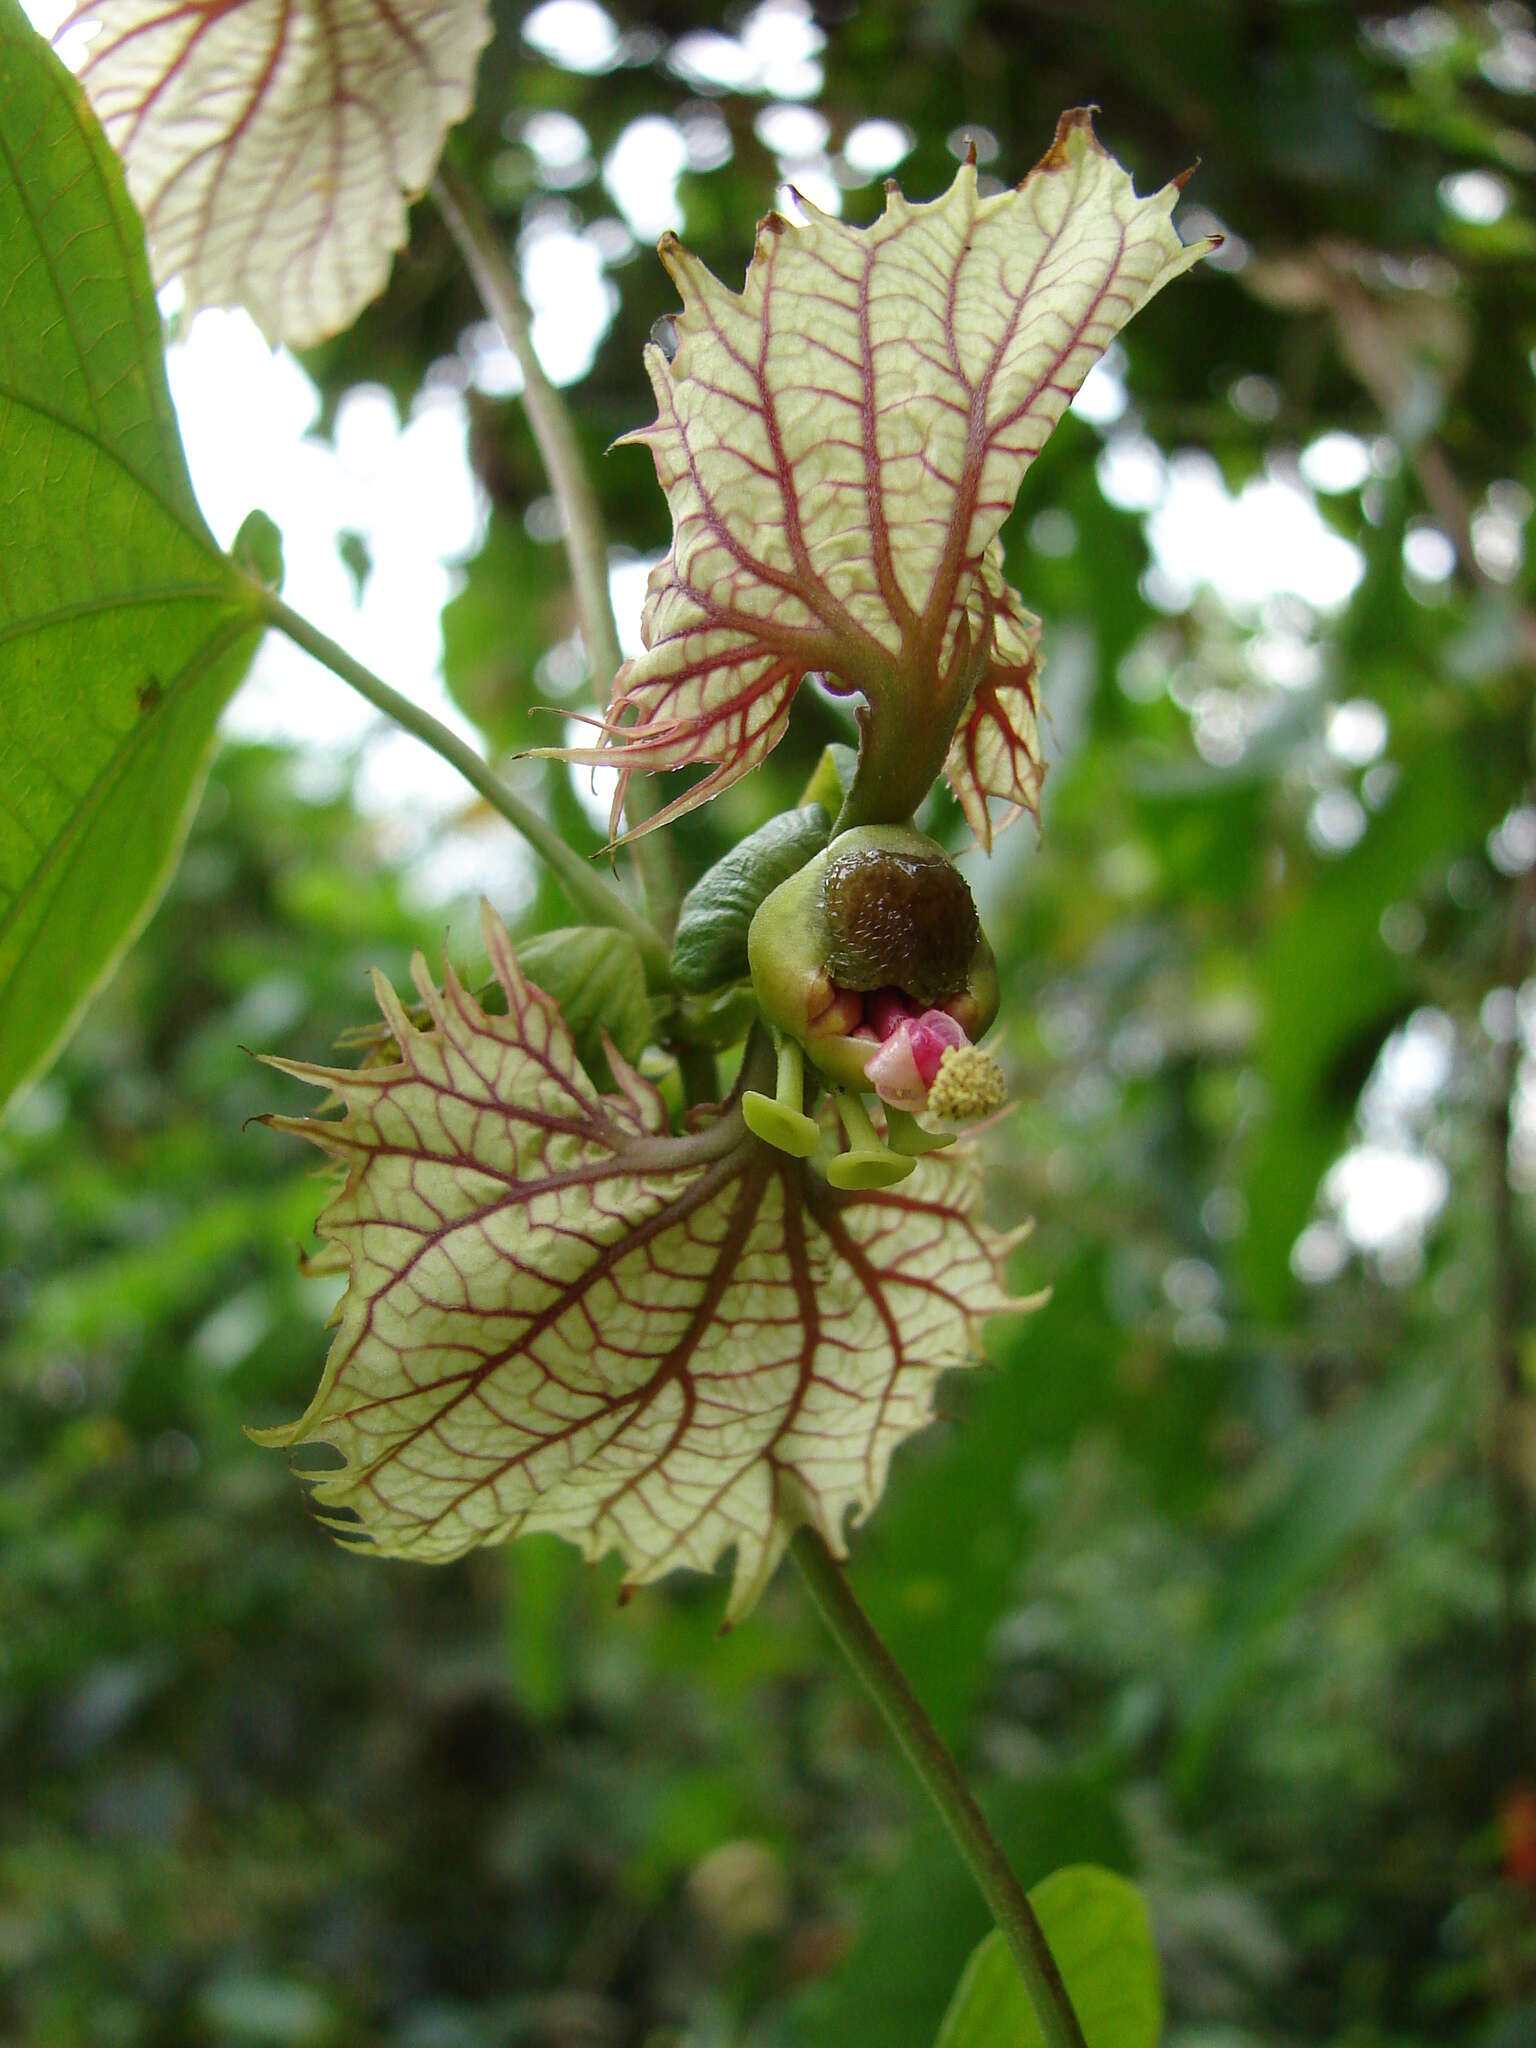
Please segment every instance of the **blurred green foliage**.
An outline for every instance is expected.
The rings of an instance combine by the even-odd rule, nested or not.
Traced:
[[[879,0],[821,8],[829,148],[874,116],[912,131],[902,184],[922,196],[948,182],[960,125],[988,130],[999,176],[1023,172],[1065,105],[1098,99],[1104,138],[1148,186],[1201,156],[1187,199],[1230,233],[1227,259],[1164,297],[1127,334],[1121,422],[1064,421],[1010,525],[1009,575],[1044,618],[1053,752],[1042,837],[1021,825],[972,873],[1007,981],[1002,1036],[1021,1107],[991,1141],[994,1216],[1039,1219],[1015,1278],[1053,1291],[1044,1312],[992,1334],[990,1370],[954,1381],[855,1548],[854,1583],[969,1768],[1027,1882],[1089,1859],[1136,1877],[1152,1907],[1174,2048],[1517,2048],[1536,2037],[1536,1731],[1531,1710],[1532,1338],[1532,617],[1520,537],[1535,489],[1534,40],[1523,7],[1054,6]],[[320,1188],[294,1146],[246,1122],[288,1099],[243,1046],[317,1059],[370,1013],[364,974],[442,940],[382,828],[281,752],[227,747],[169,900],[59,1067],[0,1136],[0,1769],[0,2038],[38,2045],[711,2048],[927,2048],[985,1916],[787,1579],[741,1631],[716,1639],[721,1589],[685,1581],[615,1609],[616,1580],[541,1538],[434,1573],[349,1559],[309,1524],[290,1475],[240,1429],[293,1416],[314,1386],[332,1293],[298,1269]],[[731,279],[780,173],[753,129],[762,95],[700,92],[668,67],[668,49],[719,11],[658,0],[622,11],[626,62],[585,76],[535,57],[510,6],[457,151],[511,231],[541,207],[611,216],[595,167],[641,115],[725,125],[730,157],[681,183],[688,240]],[[1280,478],[1327,432],[1356,436],[1366,470],[1315,504],[1365,566],[1350,602],[1330,614],[1289,595],[1242,607],[1158,576],[1140,510],[1105,495],[1105,439],[1135,430],[1167,455],[1203,450],[1227,491]],[[514,406],[471,394],[473,455],[493,516],[442,623],[449,685],[497,746],[548,737],[535,705],[580,702],[580,677],[547,656],[572,628],[532,443]],[[361,378],[411,397],[480,315],[426,206],[385,300],[309,363],[330,407]],[[665,510],[643,453],[599,454],[649,410],[638,354],[671,289],[645,253],[612,270],[619,305],[576,407],[615,541],[643,553],[666,544]],[[679,831],[692,872],[794,798],[842,714],[809,692],[772,764]],[[1390,1187],[1430,1170],[1419,1227],[1373,1239],[1331,1169],[1366,1144]],[[594,174],[552,192],[520,136],[536,108],[583,123]],[[565,769],[543,764],[543,797],[573,844],[600,838]],[[523,908],[524,937],[568,919],[548,883]]]

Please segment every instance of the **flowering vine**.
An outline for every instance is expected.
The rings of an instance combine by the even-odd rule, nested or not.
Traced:
[[[1038,799],[1037,624],[1002,577],[1000,528],[1027,467],[1107,341],[1148,296],[1199,258],[1171,226],[1176,185],[1141,200],[1078,109],[1020,188],[984,198],[969,162],[940,200],[913,206],[894,189],[872,228],[768,217],[741,294],[730,293],[670,236],[661,253],[685,296],[673,355],[647,351],[659,420],[631,438],[650,446],[674,519],[673,549],[650,579],[642,655],[619,669],[598,744],[567,757],[618,765],[617,833],[629,779],[641,769],[704,767],[685,794],[643,822],[648,832],[735,782],[776,743],[805,676],[862,699],[857,755],[826,761],[802,809],[771,822],[696,883],[683,905],[667,978],[746,1044],[727,1100],[696,1099],[675,1131],[662,1094],[607,1044],[608,1094],[585,1071],[555,1002],[526,979],[493,912],[483,920],[495,1002],[476,1001],[450,970],[440,991],[417,960],[418,1017],[378,984],[394,1053],[353,1070],[277,1063],[340,1099],[342,1118],[271,1119],[321,1146],[345,1171],[319,1227],[346,1260],[349,1282],[324,1380],[306,1415],[267,1441],[330,1444],[344,1464],[313,1483],[317,1502],[389,1554],[439,1559],[534,1528],[560,1531],[591,1557],[616,1548],[632,1585],[735,1555],[729,1619],[747,1613],[800,1525],[845,1556],[847,1525],[877,1503],[895,1445],[930,1419],[935,1380],[974,1359],[980,1322],[1011,1307],[1000,1269],[1007,1244],[980,1219],[977,1157],[940,1126],[988,1116],[1003,1102],[1003,1071],[980,1043],[998,1014],[998,972],[965,878],[910,817],[937,777],[947,776],[980,839]]]
[[[1001,530],[1029,466],[1113,335],[1211,244],[1182,244],[1171,219],[1181,180],[1143,199],[1077,108],[1020,186],[985,194],[970,160],[939,199],[913,204],[892,185],[878,221],[852,228],[800,201],[804,224],[766,217],[741,292],[727,290],[670,234],[660,252],[683,297],[672,352],[646,352],[658,417],[628,439],[650,448],[674,523],[670,552],[649,580],[639,657],[618,666],[600,529],[559,398],[542,378],[505,252],[449,169],[438,173],[438,204],[521,362],[534,430],[563,506],[588,651],[610,691],[594,742],[563,757],[616,767],[615,838],[643,838],[740,779],[777,744],[805,679],[858,703],[858,751],[831,749],[804,797],[695,880],[674,923],[650,860],[648,912],[574,853],[480,756],[286,606],[271,523],[254,514],[232,559],[214,548],[184,482],[138,223],[77,87],[0,0],[0,109],[25,205],[0,192],[17,289],[37,315],[10,349],[16,501],[31,520],[5,630],[27,646],[22,711],[106,674],[102,705],[24,795],[29,918],[93,832],[91,873],[156,776],[160,835],[99,890],[63,899],[85,944],[72,987],[105,970],[151,902],[218,709],[263,626],[279,629],[450,761],[551,866],[585,926],[542,938],[534,977],[487,906],[483,985],[413,962],[417,1005],[376,980],[385,1029],[357,1065],[271,1064],[326,1093],[331,1114],[265,1120],[320,1147],[339,1175],[317,1225],[346,1284],[323,1377],[307,1412],[263,1441],[332,1447],[340,1463],[309,1481],[325,1520],[384,1554],[436,1561],[537,1529],[624,1560],[627,1587],[734,1560],[727,1620],[749,1613],[787,1548],[930,1792],[991,1906],[1049,2048],[1082,2048],[1082,2034],[1040,1923],[953,1764],[838,1572],[850,1524],[876,1507],[897,1445],[930,1420],[938,1378],[973,1361],[985,1319],[1032,1306],[1004,1286],[1009,1239],[982,1219],[979,1157],[949,1130],[1000,1108],[1004,1072],[982,1043],[999,1010],[998,970],[964,876],[914,815],[944,779],[980,845],[1040,799],[1039,624],[1004,577]],[[341,330],[376,291],[471,88],[491,17],[482,0],[83,0],[64,32],[94,31],[79,75],[141,210],[156,283],[180,278],[186,304],[244,304],[270,337],[304,344]],[[698,769],[685,793],[654,813],[635,803],[637,773]],[[181,599],[204,607],[195,636],[161,623],[151,676],[141,620]],[[61,517],[88,534],[80,588],[55,581]],[[161,751],[132,751],[169,696]],[[74,801],[86,741],[102,755]],[[55,434],[89,456],[56,461]]]

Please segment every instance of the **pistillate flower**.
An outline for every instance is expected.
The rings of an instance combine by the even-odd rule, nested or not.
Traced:
[[[935,1108],[934,1093],[948,1062],[963,1057],[968,1086],[951,1077],[939,1095],[943,1116],[970,1120],[1002,1103],[1002,1071],[971,1042],[989,1028],[999,1006],[996,967],[965,881],[938,844],[909,826],[865,826],[840,835],[760,903],[748,932],[748,955],[756,1004],[776,1035],[780,1064],[773,1098],[751,1091],[742,1100],[747,1122],[765,1141],[800,1157],[819,1150],[819,1129],[803,1107],[805,1062],[829,1080],[849,1149],[826,1166],[832,1184],[845,1187],[891,1184],[912,1172],[916,1157],[951,1141],[917,1127],[914,1113]],[[882,1142],[857,1098],[871,1091],[885,1107],[888,1142]]]

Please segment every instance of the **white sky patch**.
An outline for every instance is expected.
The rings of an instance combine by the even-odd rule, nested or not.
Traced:
[[[803,199],[811,206],[835,217],[842,214],[843,195],[829,159],[823,155],[812,159],[781,161],[781,168],[785,174],[785,181],[775,194],[781,210],[795,209],[804,217],[803,210],[796,208],[796,199]]]
[[[611,561],[609,576],[610,593],[622,652],[627,657],[638,655],[643,649],[640,624],[648,580],[652,570],[665,558],[661,554],[642,557],[616,557]]]
[[[766,148],[783,158],[802,159],[816,156],[822,151],[830,132],[828,120],[816,109],[797,103],[780,103],[761,109],[754,121],[754,132]]]
[[[459,354],[466,366],[471,383],[484,397],[509,398],[521,392],[523,384],[522,368],[494,322],[480,321],[464,331],[459,338]]]
[[[520,125],[520,139],[545,168],[561,172],[581,165],[589,156],[589,140],[585,129],[574,117],[560,110],[546,109],[529,114]]]
[[[1100,491],[1109,502],[1121,510],[1149,512],[1166,498],[1169,470],[1160,449],[1146,436],[1135,429],[1113,436],[1097,458],[1096,473]]]
[[[1329,715],[1326,734],[1328,749],[1342,763],[1355,768],[1366,768],[1385,751],[1389,729],[1386,715],[1378,704],[1369,698],[1357,697],[1336,706]]]
[[[619,60],[621,38],[615,22],[595,0],[545,0],[526,17],[521,28],[524,40],[542,56],[565,69],[593,75],[608,70]]]
[[[823,69],[817,60],[826,40],[805,0],[764,0],[745,19],[737,36],[704,29],[684,35],[674,44],[667,60],[674,71],[698,90],[762,93],[778,98],[801,101],[815,97],[823,83]]]
[[[1404,1126],[1421,1119],[1436,1107],[1452,1079],[1456,1046],[1455,1024],[1444,1011],[1427,1006],[1414,1012],[1405,1025],[1392,1034],[1383,1048],[1361,1100],[1361,1121],[1367,1133],[1387,1141],[1401,1137]]]
[[[1411,575],[1428,584],[1443,584],[1455,573],[1456,555],[1454,544],[1443,530],[1427,522],[1412,525],[1403,537],[1402,552],[1404,564]]]
[[[1203,584],[1211,586],[1236,612],[1250,613],[1271,596],[1289,591],[1323,613],[1341,609],[1362,579],[1365,566],[1360,550],[1327,527],[1305,490],[1276,475],[1247,482],[1235,496],[1228,491],[1216,462],[1206,454],[1184,451],[1168,463],[1166,486],[1148,521],[1148,539],[1163,575],[1190,595]]]
[[[877,118],[858,123],[846,137],[841,151],[842,159],[850,169],[867,177],[873,177],[893,171],[915,147],[915,135],[903,125],[889,119]]]
[[[1125,357],[1118,344],[1113,344],[1089,372],[1071,403],[1071,410],[1091,425],[1098,427],[1110,427],[1121,418],[1127,409],[1128,399],[1125,378]]]
[[[1379,1259],[1386,1277],[1412,1274],[1424,1240],[1451,1196],[1450,1174],[1427,1140],[1455,1073],[1457,1027],[1445,1012],[1428,1006],[1415,1012],[1385,1043],[1359,1102],[1360,1138],[1326,1174],[1321,1199],[1332,1218],[1311,1223],[1293,1248],[1292,1266],[1304,1280],[1316,1282],[1335,1276],[1348,1246]]]
[[[654,242],[668,230],[678,231],[683,224],[677,191],[678,179],[689,162],[688,144],[681,128],[667,117],[652,114],[641,117],[627,125],[604,162],[603,181],[632,232],[641,242]]]
[[[1479,67],[1487,79],[1499,89],[1510,93],[1525,94],[1536,93],[1536,36],[1528,27],[1511,25],[1494,47],[1484,52],[1479,61]]]
[[[1473,550],[1479,567],[1490,580],[1497,582],[1511,582],[1518,573],[1524,558],[1523,539],[1518,526],[1491,515],[1483,515],[1474,521],[1472,530]]]
[[[1358,843],[1367,828],[1368,818],[1364,807],[1351,790],[1331,789],[1322,792],[1315,798],[1308,816],[1306,829],[1309,842],[1318,853],[1326,857],[1340,855],[1349,851]]]
[[[676,118],[686,146],[688,169],[705,173],[721,167],[732,159],[734,146],[730,130],[717,107],[708,100],[693,100],[676,109]]]
[[[1487,846],[1490,861],[1501,873],[1511,877],[1526,873],[1536,864],[1536,806],[1525,804],[1511,810],[1488,837]]]
[[[1366,444],[1355,435],[1340,431],[1325,433],[1310,444],[1301,454],[1299,464],[1303,478],[1314,490],[1327,494],[1341,494],[1360,488],[1372,473],[1372,455]]]
[[[51,39],[63,22],[73,10],[75,0],[22,0],[23,9],[29,20],[38,33]]]
[[[627,659],[644,651],[639,623],[651,570],[664,558],[659,555],[640,557],[617,554],[610,559],[609,585],[621,650]],[[584,810],[596,825],[606,833],[617,776],[615,769],[601,767],[594,769],[577,768],[572,771],[573,785]],[[592,744],[592,728],[572,722],[567,731],[566,744],[586,745]]]
[[[742,40],[713,30],[702,30],[688,33],[674,45],[669,58],[670,67],[689,83],[702,90],[751,91],[757,84],[757,69]]]
[[[1324,1182],[1324,1197],[1336,1213],[1345,1236],[1360,1250],[1379,1254],[1407,1249],[1420,1242],[1445,1205],[1450,1191],[1449,1173],[1439,1159],[1397,1147],[1368,1144],[1353,1148],[1331,1168]]]
[[[245,314],[204,311],[166,355],[169,377],[195,489],[214,535],[226,547],[253,506],[268,512],[283,533],[287,602],[389,682],[464,737],[474,736],[448,700],[441,681],[439,614],[452,589],[451,564],[480,546],[486,513],[465,454],[466,417],[459,397],[445,392],[420,405],[404,425],[385,391],[367,386],[349,393],[339,408],[333,442],[315,435],[319,395],[291,354],[270,349]],[[453,838],[444,823],[466,805],[463,780],[429,750],[393,730],[363,699],[276,633],[270,633],[222,722],[230,736],[291,743],[334,757],[360,747],[359,798],[366,810],[397,825],[398,850],[410,857]],[[359,533],[373,563],[360,598],[335,545],[338,535]]]
[[[586,376],[619,303],[617,290],[605,276],[601,250],[594,240],[563,227],[525,235],[520,250],[521,281],[532,315],[531,336],[536,354],[552,382],[563,388]]]
[[[1293,623],[1265,621],[1264,628],[1249,639],[1243,650],[1243,664],[1259,681],[1272,688],[1291,691],[1309,690],[1321,680],[1324,665],[1322,653],[1317,644]]]
[[[1502,180],[1486,170],[1474,169],[1451,174],[1440,181],[1438,195],[1444,207],[1458,219],[1470,225],[1492,225],[1502,218],[1510,203],[1509,192]]]

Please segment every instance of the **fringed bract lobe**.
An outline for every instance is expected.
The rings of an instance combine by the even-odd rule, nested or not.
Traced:
[[[633,770],[704,766],[710,771],[648,825],[707,800],[761,761],[782,735],[796,688],[812,671],[868,702],[866,742],[912,771],[863,822],[899,822],[939,772],[947,774],[979,839],[990,843],[989,798],[1001,799],[1005,819],[1036,804],[1040,779],[1035,693],[1037,623],[1003,579],[999,533],[1026,471],[1091,368],[1133,313],[1213,246],[1182,243],[1171,220],[1178,184],[1143,199],[1094,135],[1089,109],[1063,114],[1052,148],[1018,188],[983,198],[971,163],[939,200],[913,205],[892,184],[883,215],[868,228],[851,228],[801,200],[804,227],[771,215],[761,226],[743,291],[730,292],[671,235],[660,252],[682,295],[674,355],[646,351],[659,417],[628,439],[650,447],[673,517],[672,551],[652,575],[643,617],[645,650],[617,676],[601,744],[567,756],[618,765],[622,785]]]

